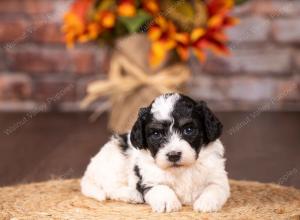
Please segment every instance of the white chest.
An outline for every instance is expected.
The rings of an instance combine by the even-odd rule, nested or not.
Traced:
[[[184,167],[182,168],[173,168],[173,170],[162,170],[150,160],[149,162],[142,160],[137,160],[143,179],[143,183],[150,186],[159,185],[166,185],[170,187],[176,194],[183,205],[192,205],[196,200],[202,192],[207,185],[208,178],[209,174],[208,168],[201,163],[198,163],[193,166],[189,168]]]
[[[192,169],[184,171],[174,175],[170,175],[166,177],[166,184],[171,188],[174,190],[182,204],[187,205],[192,205],[199,196],[205,187],[206,185],[206,177],[205,179],[206,174],[199,169],[194,168],[196,169]]]

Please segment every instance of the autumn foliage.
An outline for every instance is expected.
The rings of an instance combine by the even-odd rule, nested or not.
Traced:
[[[117,1],[107,0],[75,0],[70,9],[65,15],[63,29],[67,45],[71,47],[77,42],[101,41],[112,42],[119,37],[141,32],[146,33],[151,43],[151,47],[149,57],[150,64],[154,66],[159,65],[166,58],[169,53],[175,52],[181,60],[186,61],[193,53],[201,62],[205,61],[207,49],[217,54],[226,55],[230,52],[226,46],[228,40],[225,32],[226,28],[236,24],[237,20],[230,15],[230,13],[234,6],[234,0],[196,0],[192,1],[176,0],[167,0],[163,1],[149,0],[121,0]]]

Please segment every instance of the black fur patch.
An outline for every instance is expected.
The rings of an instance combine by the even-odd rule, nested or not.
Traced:
[[[222,133],[223,127],[222,123],[219,120],[212,111],[208,108],[206,103],[203,101],[199,101],[201,102],[197,103],[196,108],[197,112],[200,117],[201,122],[202,121],[205,132],[204,139],[205,144],[207,144],[213,141],[214,141],[220,137]]]
[[[179,133],[183,134],[182,133],[178,124],[179,120],[190,119],[192,127],[196,127],[198,131],[198,135],[195,135],[195,137],[191,136],[189,138],[182,136],[186,141],[190,143],[193,148],[199,153],[199,145],[206,145],[213,141],[214,141],[220,137],[222,132],[222,123],[218,119],[208,107],[204,101],[197,102],[186,96],[182,95],[175,105],[174,110],[172,114],[175,120],[175,127],[179,128]]]
[[[182,95],[181,95],[180,99],[176,102],[172,115],[174,119],[174,129],[179,135],[180,133],[181,138],[188,142],[191,146],[196,152],[196,158],[198,157],[198,153],[200,152],[201,147],[204,143],[204,132],[205,134],[204,128],[198,115],[196,114],[195,109],[197,103],[193,100],[186,96]],[[193,128],[194,132],[190,135],[184,135],[184,129],[188,127]]]
[[[140,175],[140,170],[138,166],[136,165],[135,164],[134,169],[135,175],[137,176],[139,180],[138,181],[136,184],[136,188],[142,195],[144,200],[144,198],[145,194],[153,187],[149,186],[148,186],[142,183],[143,179],[141,173]]]
[[[114,137],[118,139],[120,143],[119,145],[123,153],[127,153],[125,152],[127,151],[129,147],[128,142],[128,133],[123,133],[125,134],[118,135],[114,135]]]
[[[169,134],[169,128],[171,124],[171,122],[167,121],[155,121],[153,117],[149,117],[149,119],[145,126],[145,136],[147,147],[153,157],[155,157],[160,148],[167,142]],[[158,139],[153,137],[153,133],[155,132],[159,132],[162,136],[162,138]]]
[[[141,108],[139,111],[138,117],[131,131],[130,138],[132,144],[135,148],[140,149],[145,149],[147,148],[145,140],[145,124],[146,124],[148,119],[151,114],[150,113],[150,108],[148,107],[146,108]]]

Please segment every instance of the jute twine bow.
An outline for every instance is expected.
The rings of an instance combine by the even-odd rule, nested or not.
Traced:
[[[96,110],[97,116],[104,111],[110,109],[109,128],[118,133],[128,131],[131,127],[136,118],[137,113],[140,107],[149,105],[154,98],[159,95],[164,93],[181,91],[183,85],[187,82],[190,77],[190,72],[187,66],[180,64],[176,64],[170,67],[165,68],[156,73],[152,74],[147,73],[122,53],[115,53],[111,59],[110,70],[107,80],[99,80],[91,83],[87,89],[87,96],[82,102],[82,107],[85,107],[101,97],[108,97],[108,101],[99,106],[98,110]]]

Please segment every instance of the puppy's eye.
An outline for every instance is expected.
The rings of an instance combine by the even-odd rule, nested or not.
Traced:
[[[158,140],[156,139],[161,139],[163,135],[161,131],[153,131],[151,135],[152,138]]]
[[[194,134],[195,130],[193,127],[187,127],[183,129],[183,134],[189,136],[187,135],[191,135]]]

